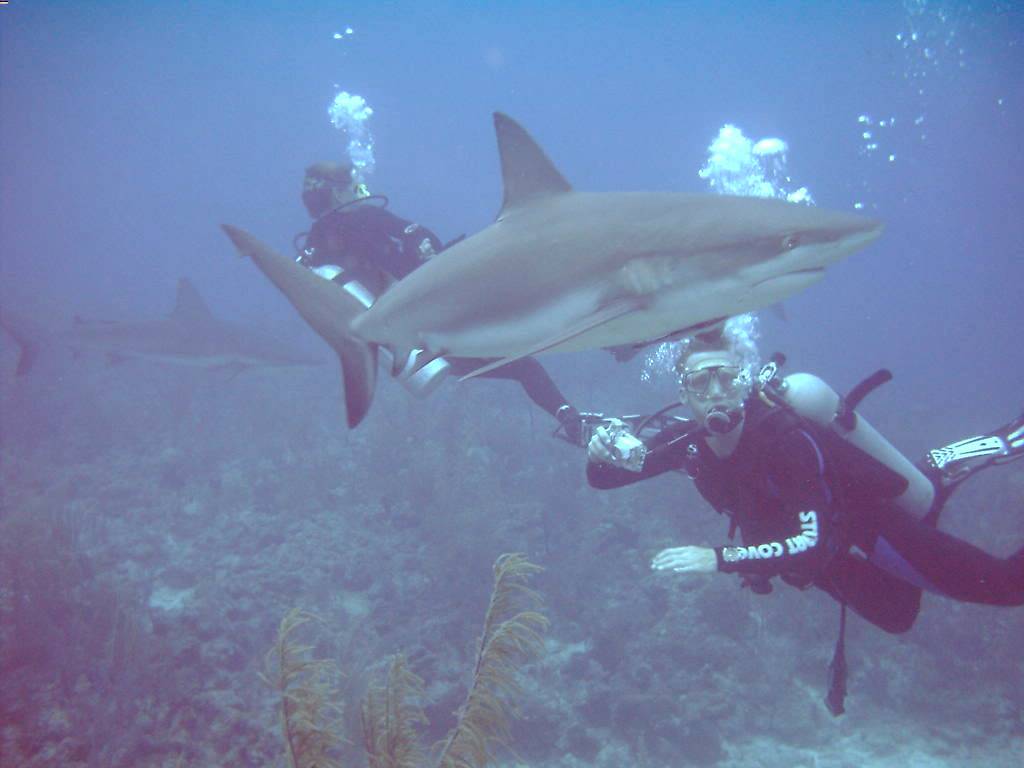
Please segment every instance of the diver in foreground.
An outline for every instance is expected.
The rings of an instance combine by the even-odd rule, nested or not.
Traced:
[[[917,616],[923,589],[961,601],[1006,606],[1024,606],[1024,547],[1002,560],[936,528],[942,507],[957,485],[981,469],[1024,457],[1024,415],[989,434],[964,440],[930,452],[918,469],[853,411],[860,399],[890,376],[885,370],[868,379],[843,400],[817,377],[802,373],[776,380],[777,362],[767,364],[755,381],[722,335],[693,339],[676,366],[681,378],[681,400],[691,408],[695,420],[668,418],[648,437],[652,420],[629,423],[606,419],[589,441],[587,476],[593,488],[617,488],[672,470],[685,470],[707,502],[730,519],[730,540],[738,529],[743,544],[716,547],[682,546],[663,550],[653,558],[652,569],[682,573],[737,573],[755,593],[770,593],[772,576],[800,588],[819,587],[842,605],[840,636],[832,666],[827,706],[834,715],[842,714],[846,680],[842,633],[846,606],[888,633],[909,631]]]
[[[313,221],[310,232],[297,235],[295,239],[298,261],[326,279],[335,281],[368,307],[395,282],[405,277],[445,248],[437,236],[427,228],[401,218],[387,209],[387,198],[370,194],[364,185],[354,183],[352,165],[317,162],[306,169],[301,199]],[[532,401],[559,421],[558,432],[578,446],[581,439],[581,416],[566,399],[545,369],[532,356],[511,362],[482,376],[518,381]],[[397,376],[410,391],[421,396],[429,395],[450,373],[461,377],[492,361],[486,359],[458,357],[438,358],[418,368],[415,352],[409,360],[393,367]]]

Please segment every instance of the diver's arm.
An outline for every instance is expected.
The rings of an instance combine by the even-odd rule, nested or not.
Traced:
[[[786,550],[782,543],[769,541],[762,546],[760,542],[747,546],[737,547],[729,545],[717,547],[686,545],[663,549],[652,559],[651,568],[656,571],[668,571],[685,574],[725,572],[766,573],[771,576],[784,569],[792,560],[784,560]],[[698,481],[698,488],[707,501],[720,513],[729,514],[728,508],[719,504],[706,483]],[[757,563],[754,567],[736,566],[741,559]],[[730,539],[734,533],[730,529]],[[767,561],[776,558],[772,563]]]
[[[326,230],[330,225],[326,216],[312,223],[310,231],[306,234],[299,252],[299,260],[304,266],[311,267],[322,266],[327,263],[330,255],[326,251],[327,234]]]
[[[825,536],[821,528],[826,527],[827,514],[815,509],[806,509],[797,513],[790,526],[778,536],[761,541],[739,545],[718,546],[713,549],[717,570],[724,573],[737,573],[767,575],[774,575],[803,565],[819,558]]]
[[[413,254],[423,262],[443,250],[443,244],[435,233],[425,226],[415,223],[408,223],[403,231],[402,242],[403,250]]]
[[[403,254],[410,263],[419,264],[442,250],[442,243],[435,233],[428,228],[424,226],[398,216],[387,209],[379,207],[368,208],[368,214],[387,235],[400,243]]]
[[[646,453],[641,471],[633,471],[614,464],[609,452],[608,442],[603,436],[607,436],[607,431],[597,430],[588,447],[587,478],[591,487],[598,489],[609,489],[621,487],[683,467],[687,459],[686,450],[680,439],[693,428],[689,423],[671,424],[644,442]]]

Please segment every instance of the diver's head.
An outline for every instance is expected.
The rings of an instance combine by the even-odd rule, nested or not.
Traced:
[[[738,356],[726,348],[716,349],[705,349],[690,351],[679,361],[678,368],[680,375],[680,399],[691,408],[697,421],[713,434],[723,435],[731,432],[742,424],[744,415],[744,402],[751,391],[751,377]]]
[[[334,163],[321,161],[313,164],[306,168],[303,184],[302,200],[311,218],[319,218],[329,211],[342,205],[352,202],[362,196],[363,187],[355,182],[351,163]]]

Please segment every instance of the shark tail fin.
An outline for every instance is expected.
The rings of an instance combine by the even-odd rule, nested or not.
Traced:
[[[248,257],[281,292],[310,327],[335,350],[341,363],[348,427],[353,428],[363,420],[371,405],[376,382],[378,346],[361,340],[352,333],[351,322],[366,311],[365,306],[354,296],[335,283],[326,280],[300,264],[279,254],[242,229],[226,224],[221,226],[242,256]]]
[[[15,375],[18,377],[28,374],[34,365],[38,355],[38,349],[35,343],[18,341],[20,351],[17,361]]]
[[[34,365],[38,351],[34,345],[21,346],[21,351],[18,358],[15,375],[20,377],[28,373]]]
[[[372,403],[376,383],[378,356],[376,345],[366,344],[354,339],[348,339],[346,343],[340,344],[335,347],[341,366],[347,422],[349,429],[357,427],[366,415]]]
[[[0,313],[0,327],[12,338],[19,349],[15,375],[19,377],[29,373],[33,366],[38,355],[38,346],[36,342],[25,329],[18,327],[13,318],[7,313]]]

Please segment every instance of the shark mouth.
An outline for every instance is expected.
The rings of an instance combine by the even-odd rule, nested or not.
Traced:
[[[815,267],[796,270],[780,275],[773,276],[754,283],[752,287],[756,288],[776,281],[785,281],[794,277],[805,276],[821,276],[826,270],[822,267]]]

